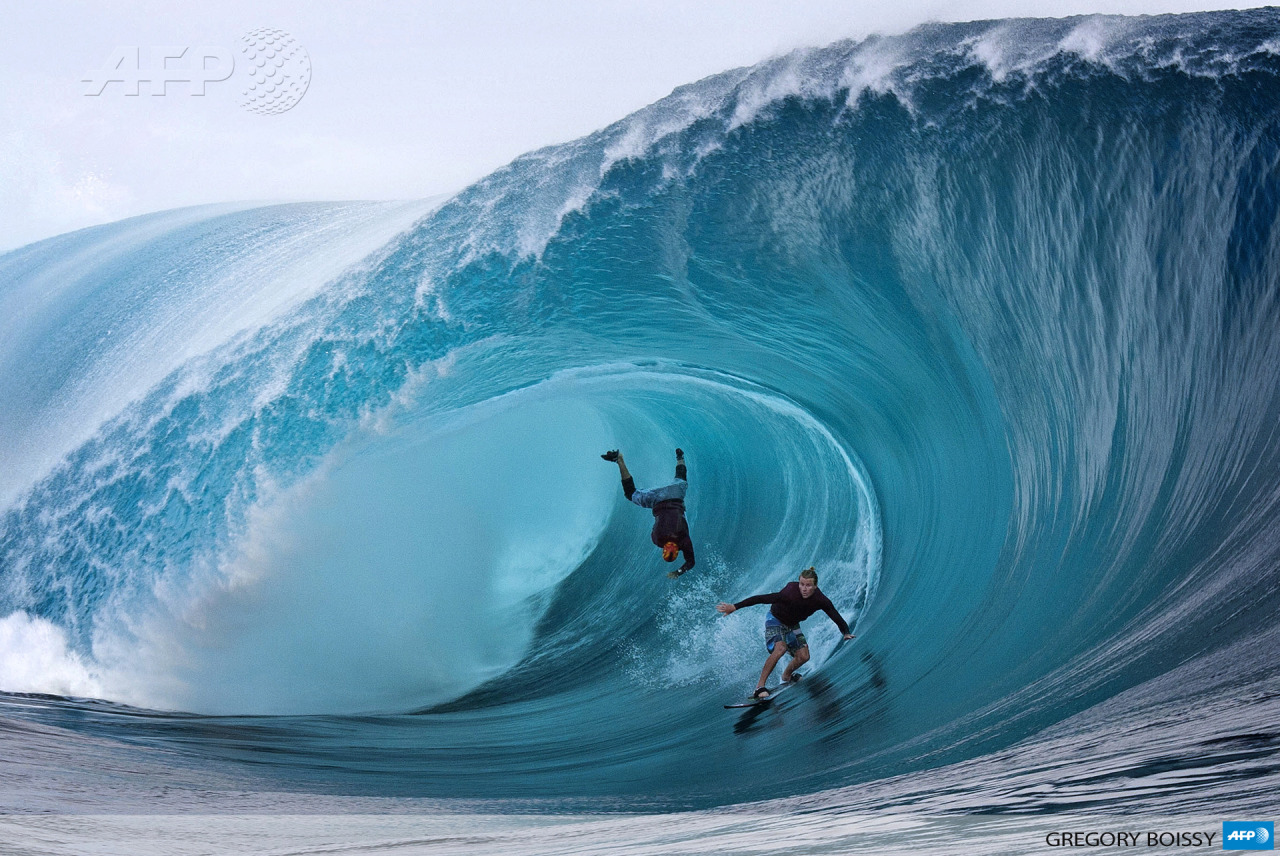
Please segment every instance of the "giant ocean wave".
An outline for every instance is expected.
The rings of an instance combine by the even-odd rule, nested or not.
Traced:
[[[283,790],[422,797],[529,798],[596,807],[705,807],[823,792],[834,805],[922,804],[945,788],[948,808],[1047,810],[1125,797],[1155,806],[1263,805],[1276,780],[1280,694],[1276,512],[1280,493],[1280,14],[1263,10],[1147,19],[1099,17],[945,25],[804,51],[704,80],[582,140],[528,154],[439,206],[311,205],[175,211],[63,236],[0,256],[0,455],[0,675],[4,716],[160,751]],[[859,638],[846,645],[820,614],[807,625],[816,658],[806,684],[773,708],[734,717],[720,705],[750,689],[762,657],[760,608],[721,619],[713,604],[777,588],[810,563]],[[621,446],[641,486],[669,478],[675,446],[688,450],[695,572],[672,583],[647,538],[647,514],[626,504],[601,450]],[[946,767],[931,786],[911,775]]]

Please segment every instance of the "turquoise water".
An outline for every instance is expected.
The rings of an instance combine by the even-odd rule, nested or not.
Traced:
[[[941,25],[803,52],[706,79],[582,140],[528,154],[441,205],[330,204],[184,209],[65,235],[0,256],[0,503],[0,640],[5,668],[0,716],[62,728],[88,752],[102,739],[264,792],[527,801],[545,809],[700,809],[857,786],[866,811],[949,793],[957,810],[1061,811],[1060,770],[1106,745],[1120,754],[1077,781],[1076,808],[1132,797],[1149,806],[1209,811],[1275,787],[1277,736],[1260,714],[1277,706],[1280,299],[1280,15],[1258,12]],[[815,656],[806,683],[772,708],[742,714],[721,709],[755,686],[764,608],[718,617],[713,604],[779,588],[809,564],[859,637],[847,645],[820,614],[805,625]],[[669,478],[675,446],[687,450],[696,569],[674,583],[648,540],[649,515],[625,503],[603,450],[621,446],[641,487]],[[1014,757],[1022,784],[1001,791],[1003,757]]]

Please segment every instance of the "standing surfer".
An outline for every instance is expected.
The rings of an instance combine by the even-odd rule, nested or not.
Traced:
[[[619,450],[612,450],[600,455],[604,460],[618,463],[624,493],[627,499],[642,507],[651,509],[655,520],[651,533],[651,541],[663,551],[663,559],[668,562],[674,561],[680,552],[684,553],[685,561],[679,569],[668,573],[668,577],[677,578],[695,565],[694,553],[685,516],[684,498],[688,489],[687,470],[682,449],[676,448],[675,482],[665,486],[648,489],[637,489]]]
[[[783,655],[790,652],[792,659],[784,671],[782,678],[785,683],[801,678],[794,671],[809,660],[810,655],[806,640],[800,629],[800,622],[822,609],[837,626],[846,640],[854,638],[848,625],[831,602],[817,587],[818,578],[814,566],[800,572],[798,581],[789,582],[780,592],[749,597],[735,604],[719,603],[716,609],[726,616],[740,608],[760,604],[772,604],[765,622],[765,646],[769,653],[753,697],[759,699],[769,698],[766,681]]]

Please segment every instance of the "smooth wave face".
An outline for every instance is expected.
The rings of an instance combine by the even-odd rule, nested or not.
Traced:
[[[10,695],[5,716],[177,755],[174,763],[267,790],[375,796],[538,800],[536,808],[701,808],[790,796],[817,810],[1054,811],[1136,804],[1179,812],[1274,806],[1280,699],[1276,510],[1280,494],[1280,292],[1280,14],[1259,12],[931,25],[903,35],[806,51],[696,83],[591,137],[527,155],[440,206],[323,206],[174,212],[65,236],[0,257],[4,410],[0,565],[0,687],[97,701]],[[805,624],[815,657],[804,683],[772,707],[735,715],[721,707],[751,690],[762,659],[762,607],[720,618],[713,604],[779,588],[809,564],[859,637],[848,644],[821,614]],[[602,451],[620,446],[641,487],[668,479],[676,445],[687,450],[696,569],[674,583],[648,540],[649,514],[626,503]]]

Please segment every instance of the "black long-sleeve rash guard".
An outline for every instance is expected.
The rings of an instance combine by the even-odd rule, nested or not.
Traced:
[[[761,604],[770,604],[772,614],[783,624],[794,627],[820,610],[824,611],[846,636],[850,633],[849,627],[829,599],[817,587],[807,599],[800,592],[798,581],[792,581],[777,593],[752,596],[735,604],[735,609]]]

